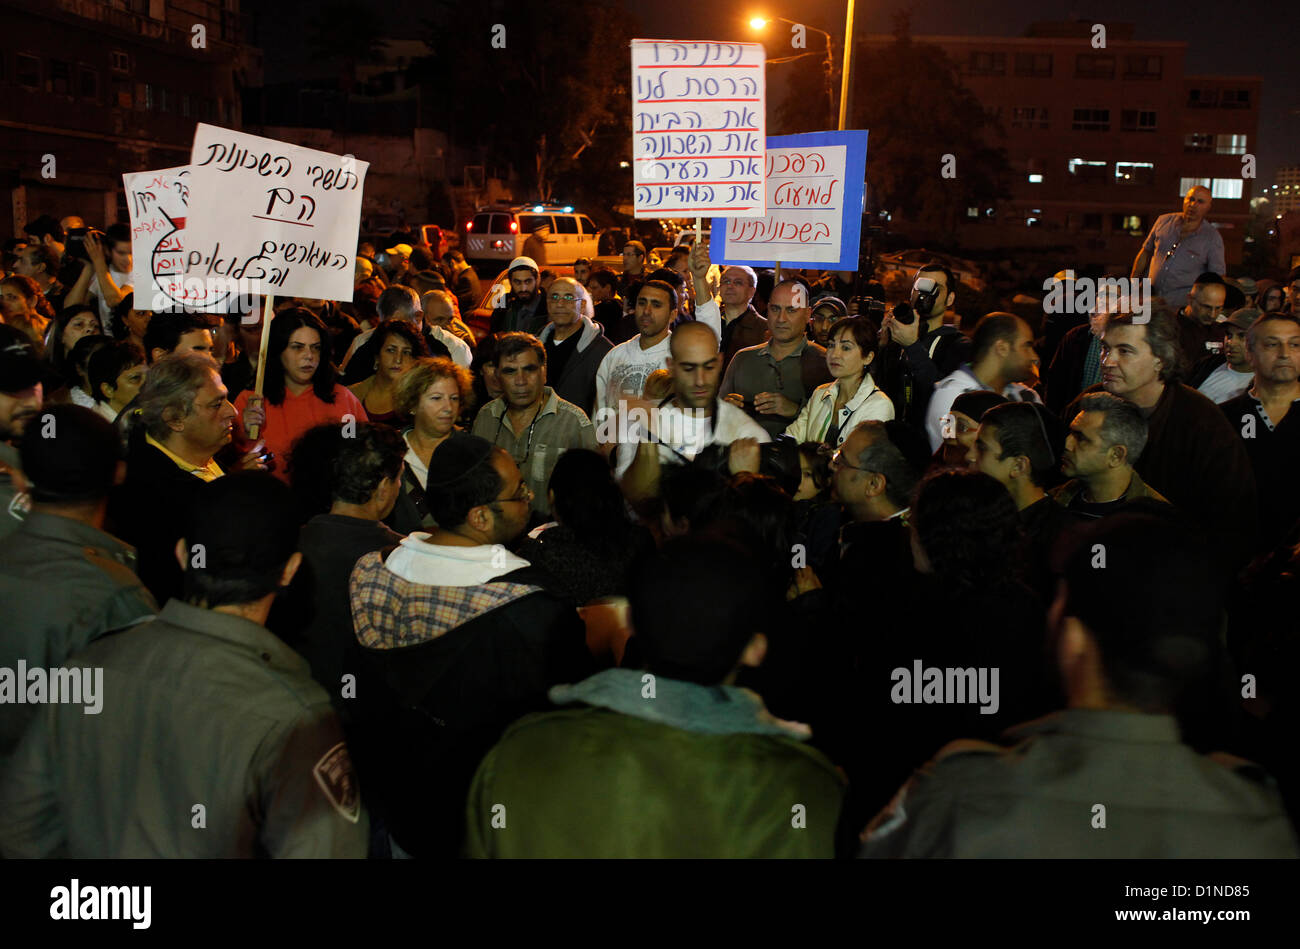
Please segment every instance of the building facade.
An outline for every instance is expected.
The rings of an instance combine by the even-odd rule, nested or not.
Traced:
[[[239,0],[46,0],[37,3],[0,0],[6,33],[0,59],[0,169],[11,206],[0,231],[17,236],[28,219],[47,213],[57,217],[77,213],[98,226],[126,219],[122,173],[174,166],[187,163],[197,121],[239,127],[242,86],[259,80],[259,51],[243,46]]]
[[[1243,177],[1244,160],[1257,142],[1261,78],[1249,76],[1198,76],[1185,73],[1187,43],[1135,40],[1131,24],[1106,24],[1104,47],[1097,48],[1092,23],[1034,23],[1023,37],[916,36],[914,40],[939,46],[953,59],[976,98],[999,117],[1007,138],[993,143],[1006,148],[1011,166],[1011,199],[995,208],[970,208],[958,239],[968,248],[1075,247],[1084,261],[1119,270],[1129,263],[1158,215],[1181,209],[1181,197],[1192,184],[1206,184],[1215,196],[1209,218],[1223,236],[1229,271],[1241,258],[1253,181]],[[892,36],[876,35],[859,42],[868,48],[892,43]]]

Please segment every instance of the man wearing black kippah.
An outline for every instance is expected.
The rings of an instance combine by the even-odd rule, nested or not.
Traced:
[[[529,518],[531,490],[508,453],[482,438],[455,432],[434,450],[429,466],[427,498],[437,527],[432,533],[414,532],[392,550],[365,555],[353,570],[350,585],[353,620],[364,663],[357,687],[361,758],[374,764],[374,773],[363,773],[399,851],[418,856],[454,856],[460,851],[466,791],[478,763],[508,723],[525,713],[545,706],[548,686],[581,679],[595,669],[577,611],[546,589],[548,577],[505,547],[520,536]]]

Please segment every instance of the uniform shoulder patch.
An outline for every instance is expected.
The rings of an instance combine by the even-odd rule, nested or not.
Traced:
[[[359,789],[346,744],[339,742],[325,753],[313,768],[313,776],[329,802],[340,815],[353,824],[358,822],[360,815],[360,802]]]

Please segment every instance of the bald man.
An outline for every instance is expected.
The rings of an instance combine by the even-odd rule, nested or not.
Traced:
[[[1199,275],[1207,271],[1221,275],[1225,273],[1224,245],[1217,229],[1205,220],[1211,205],[1211,191],[1203,186],[1194,186],[1186,192],[1181,213],[1170,213],[1160,216],[1154,224],[1133,264],[1131,278],[1150,278],[1153,293],[1177,305],[1186,299]]]
[[[759,442],[771,442],[769,433],[733,404],[717,398],[722,367],[718,336],[710,326],[697,322],[686,322],[672,333],[666,366],[672,377],[673,395],[661,405],[650,409],[647,419],[630,419],[623,443],[616,446],[616,475],[629,499],[640,500],[657,494],[661,465],[688,463],[709,444],[729,445],[738,439],[751,438]]]
[[[724,400],[743,409],[771,436],[779,435],[797,416],[810,395],[818,386],[833,381],[826,363],[826,349],[807,338],[806,329],[812,313],[808,287],[797,280],[787,280],[775,286],[769,298],[767,319],[771,336],[766,342],[740,350],[728,364],[721,388]]]

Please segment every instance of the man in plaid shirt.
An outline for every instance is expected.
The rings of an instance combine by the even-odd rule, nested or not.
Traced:
[[[366,555],[355,565],[350,582],[352,617],[364,660],[357,684],[358,767],[376,787],[376,806],[399,849],[418,856],[455,856],[460,848],[467,789],[478,764],[508,724],[525,713],[549,707],[545,694],[551,685],[580,681],[596,670],[577,611],[548,590],[548,576],[505,548],[521,534],[529,516],[531,491],[509,454],[479,437],[455,432],[435,450],[430,462],[427,497],[438,527],[432,533],[414,532],[396,548]]]

